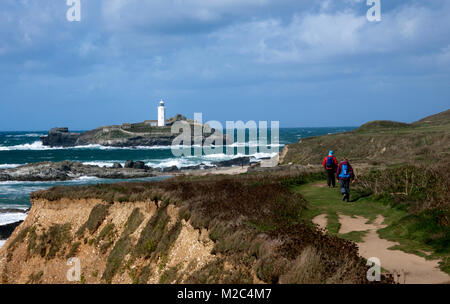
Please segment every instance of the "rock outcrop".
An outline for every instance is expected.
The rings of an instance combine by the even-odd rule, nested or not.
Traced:
[[[73,133],[69,132],[68,128],[53,128],[48,132],[48,136],[43,136],[42,135],[41,140],[44,146],[49,146],[56,147],[54,146],[63,147],[68,147],[75,146],[80,136],[80,133]]]
[[[174,140],[183,130],[178,130],[172,134],[172,126],[159,127],[151,126],[147,121],[142,123],[128,124],[100,127],[96,129],[80,133],[75,133],[69,132],[68,128],[55,128],[50,130],[47,136],[42,136],[41,140],[44,146],[57,147],[69,147],[91,145],[98,145],[114,147],[166,146],[170,146]],[[221,134],[216,134],[214,129],[209,130],[204,126],[193,121],[184,120],[191,128],[190,136],[192,145],[199,140],[203,141],[214,133],[225,141],[227,137]],[[170,125],[186,117],[180,115],[171,120]],[[194,136],[194,129],[199,128],[203,130],[202,135]]]
[[[137,167],[123,168],[117,166],[109,168],[92,165],[85,165],[79,162],[63,161],[61,162],[46,162],[30,164],[15,168],[3,169],[0,170],[0,181],[61,181],[70,180],[86,176],[110,179],[118,179],[139,178],[155,176],[158,172],[144,165],[144,167],[140,166]]]
[[[219,167],[223,167],[242,166],[246,166],[250,165],[251,161],[256,159],[253,157],[239,157],[224,161],[216,162],[213,164]]]
[[[19,221],[17,222],[8,224],[0,226],[0,240],[4,240],[8,239],[13,232],[23,221]]]
[[[85,176],[109,179],[125,179],[150,177],[167,173],[174,174],[192,170],[205,170],[215,168],[222,168],[238,166],[248,166],[251,164],[255,164],[259,161],[253,157],[240,157],[225,161],[217,162],[210,165],[202,164],[178,168],[177,166],[162,168],[152,168],[148,166],[142,161],[127,160],[123,166],[119,163],[115,163],[110,167],[102,167],[94,165],[86,165],[79,162],[66,161],[58,162],[44,162],[28,164],[14,168],[0,169],[0,181],[62,181],[71,180]]]

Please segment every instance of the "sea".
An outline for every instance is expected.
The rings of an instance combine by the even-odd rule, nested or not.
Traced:
[[[174,156],[170,146],[122,148],[117,148],[94,145],[67,148],[49,147],[43,146],[40,140],[40,136],[44,136],[48,132],[40,131],[0,132],[0,169],[14,168],[26,164],[49,161],[56,162],[65,160],[76,161],[86,164],[102,166],[111,166],[116,162],[123,164],[128,160],[142,160],[149,166],[155,168],[162,168],[175,166],[179,168],[201,164],[209,165],[216,162],[243,156],[253,156],[257,158],[265,158],[275,156],[286,144],[298,142],[302,138],[349,131],[354,127],[326,127],[322,128],[280,128],[279,133],[279,139],[277,144],[270,144],[266,147],[272,150],[260,148],[257,143],[247,141],[243,143],[244,149],[237,144],[233,145],[228,151],[218,149],[211,154],[199,153],[192,155]],[[0,212],[0,226],[22,220],[26,217],[26,213],[18,211],[21,210],[26,211],[30,206],[30,193],[39,190],[59,185],[81,185],[118,182],[123,180],[112,180],[86,176],[70,181],[40,182],[24,182],[12,181],[0,182],[0,209],[16,209],[12,212]],[[159,180],[166,178],[160,176],[150,178],[127,180],[130,181]]]

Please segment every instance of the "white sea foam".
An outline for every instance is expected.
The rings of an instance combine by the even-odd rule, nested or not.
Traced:
[[[6,242],[6,240],[0,240],[0,248],[4,247],[3,246]]]
[[[26,206],[22,204],[4,204],[0,203],[0,210],[3,209],[17,209],[25,211],[30,208],[28,207],[30,206]]]
[[[6,169],[15,168],[26,164],[0,164],[0,169]]]
[[[197,148],[202,148],[198,145],[186,146],[181,145],[167,146],[146,146],[124,147],[118,147],[104,146],[96,144],[75,146],[73,147],[54,147],[44,146],[41,141],[34,141],[36,142],[18,145],[10,146],[0,146],[0,151],[32,150],[51,150],[74,149],[89,149],[112,150],[131,150],[135,149],[142,150],[167,150],[174,149]],[[262,146],[257,142],[244,143],[236,142],[229,145],[224,145],[224,147],[258,147]],[[264,146],[271,147],[280,147],[284,144],[267,144]],[[214,145],[211,146],[214,147]]]
[[[84,182],[89,181],[100,180],[102,179],[97,177],[91,176],[82,176],[78,178],[71,181],[72,182]]]
[[[27,214],[25,213],[0,213],[0,226],[13,223],[24,220],[26,218]]]
[[[102,167],[112,167],[114,163],[121,163],[122,165],[125,164],[120,161],[91,161],[89,162],[84,162],[81,164],[86,165],[90,165]]]
[[[6,137],[13,138],[31,137],[39,137],[44,135],[42,132],[41,134],[35,133],[29,133],[25,134],[19,134],[15,135],[11,134],[10,135],[6,135]]]
[[[147,165],[153,168],[166,168],[175,166],[180,168],[198,165],[202,163],[206,165],[211,165],[215,162],[230,160],[235,158],[244,157],[253,157],[256,159],[267,158],[271,158],[277,155],[277,151],[272,153],[256,153],[251,155],[241,154],[228,155],[224,153],[218,153],[199,156],[191,155],[193,156],[186,156],[177,158],[173,158],[156,160],[146,160],[146,165]]]
[[[24,150],[41,150],[52,149],[42,145],[42,142],[38,141],[36,141],[30,144],[25,144],[13,146],[0,146],[0,151],[5,151]]]

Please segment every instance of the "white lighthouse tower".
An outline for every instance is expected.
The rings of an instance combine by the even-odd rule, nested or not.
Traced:
[[[164,127],[166,125],[165,122],[165,109],[164,102],[162,99],[159,103],[158,112],[158,127]]]

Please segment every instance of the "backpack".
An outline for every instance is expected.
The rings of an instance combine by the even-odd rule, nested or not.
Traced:
[[[326,169],[329,170],[333,169],[335,165],[334,160],[332,156],[328,156],[326,162]]]
[[[342,168],[340,173],[339,176],[340,178],[347,179],[351,177],[351,175],[349,171],[349,167],[348,164],[342,164]]]

